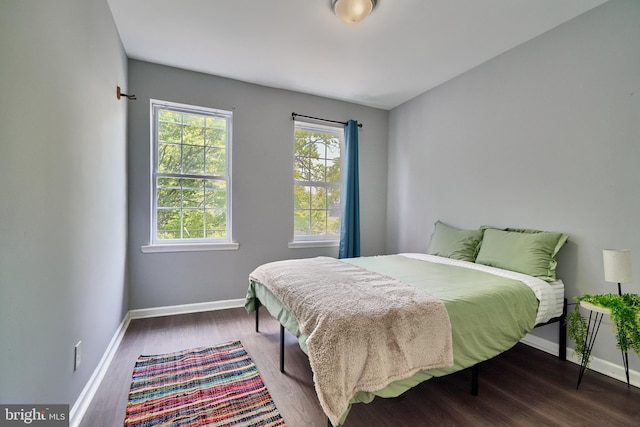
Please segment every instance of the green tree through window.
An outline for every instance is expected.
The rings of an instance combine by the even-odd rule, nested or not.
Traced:
[[[294,240],[335,240],[339,239],[341,210],[340,205],[340,160],[343,135],[343,129],[329,126],[325,126],[296,121],[295,126],[294,192]]]
[[[152,181],[154,193],[154,223],[152,240],[156,242],[169,241],[230,241],[229,214],[229,155],[231,112],[167,103],[160,101],[152,103],[154,127],[154,171]]]

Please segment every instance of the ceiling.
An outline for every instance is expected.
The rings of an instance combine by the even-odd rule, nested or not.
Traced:
[[[608,0],[380,0],[371,15],[361,23],[353,25],[343,23],[333,13],[328,0],[108,0],[127,55],[131,58],[210,74],[262,85],[317,95],[384,109],[390,109],[480,64]]]

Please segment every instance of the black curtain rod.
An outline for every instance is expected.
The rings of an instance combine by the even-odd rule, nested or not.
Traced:
[[[336,123],[340,124],[347,125],[347,122],[344,122],[326,119],[319,118],[305,115],[298,114],[294,112],[293,111],[291,115],[294,120],[296,119],[294,118],[298,116],[326,122]],[[360,122],[357,127],[362,128],[363,126]]]

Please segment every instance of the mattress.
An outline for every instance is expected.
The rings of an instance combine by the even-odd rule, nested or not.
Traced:
[[[565,290],[565,286],[562,280],[558,279],[558,280],[548,283],[551,287],[553,293],[552,302],[550,302],[550,309],[553,316],[552,318],[556,318],[562,316],[564,308]]]
[[[393,256],[363,257],[343,260],[431,291],[445,302],[452,322],[454,341],[454,366],[447,368],[422,370],[407,378],[393,382],[384,388],[373,392],[357,392],[350,403],[368,403],[376,397],[395,397],[425,380],[459,371],[491,358],[512,347],[534,327],[560,316],[563,310],[564,288],[562,281],[548,283],[533,277],[472,263],[429,255],[405,253]],[[258,305],[257,300],[288,330],[297,337],[302,350],[307,353],[306,343],[307,337],[301,332],[297,321],[274,295],[262,283],[250,282],[245,307],[251,313]],[[429,264],[433,271],[435,264],[448,264],[455,270],[480,270],[481,283],[478,287],[466,285],[460,294],[451,288],[451,283],[439,283],[440,279],[421,273],[423,263]],[[491,296],[500,299],[513,297],[502,294],[513,292],[526,299],[521,306],[500,302],[503,311],[509,312],[507,321],[493,317],[501,315],[495,307],[484,308],[489,292],[477,301],[473,295],[478,291],[482,293],[483,286],[492,287],[492,276],[498,276],[503,286],[506,279],[511,285],[495,294],[491,288]],[[450,269],[443,266],[435,267],[438,271]],[[345,420],[348,409],[341,419]],[[530,291],[522,291],[528,287]],[[469,301],[466,296],[472,296]]]
[[[538,312],[536,318],[536,324],[543,324],[554,318],[561,316],[563,312],[564,296],[564,283],[560,280],[548,282],[520,273],[465,261],[431,255],[420,253],[400,253],[399,255],[407,257],[431,262],[457,266],[487,272],[498,276],[517,280],[525,284],[531,288],[539,302]]]

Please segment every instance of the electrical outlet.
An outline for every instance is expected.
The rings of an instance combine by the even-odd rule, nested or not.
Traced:
[[[80,341],[75,345],[74,350],[74,371],[78,369],[81,363],[81,341]]]

